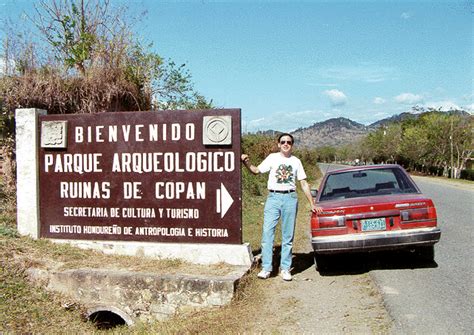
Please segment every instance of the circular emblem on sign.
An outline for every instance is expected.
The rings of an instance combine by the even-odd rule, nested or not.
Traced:
[[[229,133],[229,129],[224,121],[220,119],[215,119],[210,121],[207,125],[207,132],[208,138],[212,141],[217,143],[221,142],[226,139]]]

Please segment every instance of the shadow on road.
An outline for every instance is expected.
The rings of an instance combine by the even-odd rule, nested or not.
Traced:
[[[428,261],[409,251],[401,250],[393,251],[381,251],[361,253],[347,253],[343,254],[327,255],[325,260],[326,264],[324,269],[316,269],[313,252],[305,253],[293,253],[292,270],[292,274],[298,274],[312,267],[315,271],[319,271],[320,275],[325,276],[355,275],[369,272],[373,270],[407,269],[428,268],[437,268],[438,264],[433,261]],[[281,247],[277,245],[274,249],[273,258],[273,270],[271,276],[277,276],[279,271]],[[259,255],[261,250],[256,250],[253,254]]]
[[[366,253],[351,253],[331,255],[327,256],[325,269],[318,269],[318,270],[322,276],[334,276],[366,273],[373,270],[409,269],[426,268],[435,268],[439,265],[434,261],[428,261],[409,251],[401,250],[395,251],[381,251]]]
[[[314,267],[314,259],[312,251],[311,253],[294,253],[292,260],[292,274],[300,273],[311,267]],[[279,272],[279,268],[281,257],[281,245],[275,245],[273,252],[273,258],[272,262],[273,266],[273,270],[271,276],[277,276]],[[258,249],[253,252],[253,256],[257,257],[257,262],[261,264],[261,249]]]
[[[300,273],[312,267],[315,268],[314,259],[313,253],[311,252],[309,253],[296,253],[293,255],[293,259],[292,263],[293,269],[292,273],[295,274]]]

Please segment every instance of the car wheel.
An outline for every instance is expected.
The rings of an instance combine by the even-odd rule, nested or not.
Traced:
[[[435,257],[435,255],[434,246],[424,246],[422,247],[417,247],[416,250],[416,254],[418,258],[424,261],[429,262],[433,262]]]
[[[315,254],[314,257],[316,270],[321,271],[319,272],[324,271],[328,269],[329,261],[329,256],[327,255],[319,254]]]

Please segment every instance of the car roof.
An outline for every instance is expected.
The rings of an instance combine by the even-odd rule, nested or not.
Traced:
[[[349,171],[359,171],[376,169],[389,168],[398,168],[403,170],[403,169],[400,165],[396,164],[375,164],[373,165],[352,166],[329,171],[326,173],[327,175],[339,173]]]

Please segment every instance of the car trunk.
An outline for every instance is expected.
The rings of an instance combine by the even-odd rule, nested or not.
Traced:
[[[373,232],[387,231],[436,226],[437,222],[436,217],[436,212],[432,200],[419,194],[393,194],[395,195],[372,196],[360,198],[353,198],[321,202],[317,204],[324,210],[319,214],[313,214],[311,222],[312,236],[318,236],[348,234],[367,234]]]

